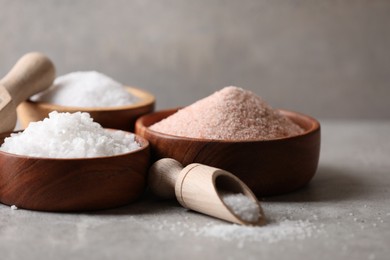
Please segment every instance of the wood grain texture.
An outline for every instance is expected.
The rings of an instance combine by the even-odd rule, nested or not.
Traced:
[[[307,184],[315,174],[318,165],[320,150],[320,125],[318,121],[308,116],[301,114],[284,110],[279,111],[305,129],[305,133],[293,137],[262,141],[225,141],[187,138],[169,135],[150,130],[149,126],[175,113],[178,109],[172,109],[146,115],[138,119],[136,123],[136,133],[148,139],[151,145],[153,161],[166,157],[175,159],[184,165],[192,163],[199,163],[223,169],[234,174],[245,183],[258,196],[278,195],[296,190]]]
[[[29,100],[21,103],[17,110],[19,118],[23,128],[26,128],[30,122],[39,121],[47,117],[49,113],[55,110],[59,112],[68,112],[73,113],[79,111],[88,112],[94,120],[106,128],[120,129],[127,131],[134,131],[134,126],[136,119],[143,115],[154,111],[155,101],[155,97],[151,94],[143,90],[132,87],[126,87],[127,91],[139,98],[140,101],[134,104],[126,106],[114,107],[90,108],[62,106],[43,102],[34,102]]]
[[[144,190],[147,171],[150,161],[150,154],[148,141],[137,135],[136,139],[141,145],[141,149],[126,154],[108,157],[72,159],[60,159],[38,158],[16,155],[0,151],[0,202],[9,205],[15,205],[21,208],[44,211],[81,211],[111,208],[127,204],[137,199]],[[2,134],[0,138],[0,143],[10,134]]]

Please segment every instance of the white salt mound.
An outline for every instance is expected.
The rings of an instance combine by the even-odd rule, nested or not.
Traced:
[[[234,214],[241,218],[242,220],[250,222],[254,222],[258,221],[259,217],[261,216],[260,213],[258,205],[252,200],[246,196],[240,193],[235,194],[233,193],[227,193],[221,195],[222,199],[226,206],[227,206],[232,210]]]
[[[0,149],[2,151],[10,153],[34,157],[57,158],[74,158],[97,157],[111,156],[130,152],[139,149],[140,145],[135,140],[135,135],[120,131],[112,131],[106,130],[92,119],[88,113],[77,112],[72,114],[70,113],[59,113],[55,111],[49,114],[49,118],[47,118],[42,121],[30,123],[28,127],[22,132],[10,135],[11,137],[6,138]]]
[[[113,107],[133,104],[138,101],[138,98],[126,91],[122,84],[103,74],[95,71],[86,71],[84,72],[74,72],[56,78],[52,86],[47,90],[32,97],[31,100],[35,101],[51,103],[65,106],[88,107]]]
[[[155,131],[178,136],[194,138],[200,138],[222,140],[263,140],[279,138],[298,135],[304,132],[302,128],[280,113],[272,108],[258,96],[252,92],[233,86],[223,88],[223,89],[180,110],[174,114],[161,121],[156,123],[149,128]]]

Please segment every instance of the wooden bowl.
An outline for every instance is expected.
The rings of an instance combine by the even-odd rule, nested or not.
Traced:
[[[154,113],[143,116],[136,121],[136,133],[149,140],[151,147],[153,160],[167,157],[175,159],[184,165],[192,163],[201,163],[229,171],[245,182],[257,196],[264,196],[281,194],[293,191],[306,185],[314,175],[318,165],[320,150],[320,123],[313,118],[302,114],[284,110],[279,111],[305,129],[304,133],[293,137],[259,141],[259,140],[238,141],[226,140],[211,140],[181,137],[165,134],[151,130],[148,127],[176,112],[177,108]]]
[[[36,102],[29,100],[21,103],[17,109],[18,117],[23,128],[26,128],[30,122],[40,121],[47,117],[49,113],[53,111],[73,113],[79,111],[88,112],[94,120],[106,128],[119,129],[134,132],[134,125],[137,118],[143,115],[154,111],[155,101],[155,97],[151,94],[143,90],[132,87],[126,87],[127,91],[139,98],[139,102],[134,104],[125,106],[93,108],[65,106],[42,102]]]
[[[150,161],[150,151],[148,141],[136,135],[137,142],[141,145],[140,149],[125,154],[107,157],[91,158],[58,159],[31,157],[12,154],[0,151],[0,202],[9,205],[15,205],[20,208],[43,211],[81,211],[105,209],[125,205],[137,199],[145,189],[146,176]],[[0,144],[11,134],[0,134]]]

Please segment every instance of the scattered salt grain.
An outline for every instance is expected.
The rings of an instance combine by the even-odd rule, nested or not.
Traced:
[[[153,230],[161,230],[164,237],[168,236],[177,237],[178,233],[183,232],[183,236],[216,239],[214,240],[232,241],[240,248],[244,246],[248,243],[258,242],[268,244],[284,241],[295,241],[307,239],[311,239],[327,235],[324,224],[316,224],[308,219],[295,219],[274,215],[268,207],[267,224],[262,226],[245,226],[226,223],[221,221],[204,218],[196,214],[193,215],[179,209],[174,209],[183,212],[182,217],[189,215],[189,220],[183,221],[177,221],[177,218],[167,215],[161,217],[148,226]],[[192,221],[198,217],[198,221]]]
[[[42,121],[32,123],[22,132],[10,135],[11,137],[6,138],[0,149],[2,151],[10,153],[35,157],[56,158],[74,158],[97,157],[110,156],[127,153],[137,149],[141,146],[135,140],[135,135],[120,131],[106,130],[92,119],[88,113],[77,112],[72,114],[70,113],[59,113],[55,111],[49,114],[49,118],[47,118]]]
[[[259,227],[245,226],[226,224],[215,225],[207,227],[203,227],[199,232],[200,235],[217,238],[228,241],[241,240],[251,242],[260,242],[275,243],[284,240],[300,240],[312,237],[320,231],[315,225],[306,220],[284,220],[273,223],[268,223],[267,225]]]
[[[302,128],[280,113],[272,108],[258,96],[252,92],[233,86],[223,88],[223,89],[180,110],[174,114],[159,122],[149,127],[155,131],[178,136],[222,140],[247,140],[254,139],[259,140],[272,139],[298,135],[304,132]]]
[[[13,204],[10,208],[12,209],[10,210],[18,210],[18,207],[14,205]]]
[[[255,202],[246,196],[240,193],[236,194],[232,193],[224,193],[226,194],[221,194],[222,199],[226,206],[227,206],[232,210],[234,214],[241,218],[242,220],[250,222],[255,222],[259,220],[260,214],[259,207],[256,202]]]
[[[32,97],[31,100],[35,101],[46,102],[65,106],[88,107],[108,107],[128,105],[137,102],[137,97],[131,94],[124,88],[122,84],[103,74],[95,71],[83,71],[79,72],[74,72],[56,78],[52,86],[47,90]]]

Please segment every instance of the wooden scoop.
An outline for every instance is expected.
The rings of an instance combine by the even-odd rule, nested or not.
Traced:
[[[265,223],[265,220],[262,209],[257,199],[250,189],[240,180],[229,172],[216,168],[196,163],[190,164],[184,168],[179,162],[173,159],[166,158],[158,161],[153,164],[149,171],[149,187],[153,193],[162,198],[176,198],[183,207],[234,223],[246,225],[261,225]],[[222,194],[230,193],[234,194],[241,193],[258,205],[259,219],[252,221],[247,221],[243,219],[237,214],[235,214],[231,208],[223,202]]]
[[[48,88],[52,83],[55,77],[55,68],[52,62],[47,57],[40,53],[33,52],[23,55],[18,61],[7,75],[0,80],[0,133],[9,132],[13,130],[16,124],[17,117],[16,108],[21,102],[27,99],[31,96]]]

